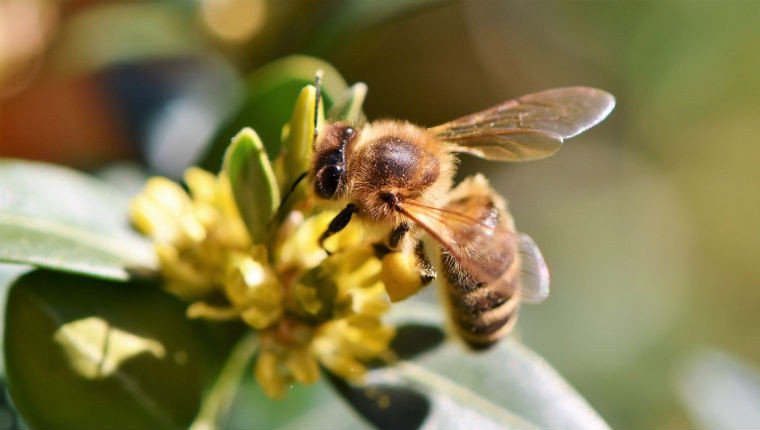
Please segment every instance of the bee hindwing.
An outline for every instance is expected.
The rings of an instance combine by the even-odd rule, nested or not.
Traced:
[[[522,300],[531,303],[538,303],[547,298],[550,292],[550,278],[548,269],[540,250],[532,239],[526,234],[520,233],[518,249],[520,260],[520,293]]]

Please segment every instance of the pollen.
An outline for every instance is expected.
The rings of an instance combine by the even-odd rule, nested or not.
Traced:
[[[389,298],[393,302],[398,302],[418,292],[425,285],[417,267],[417,261],[414,255],[409,253],[395,252],[391,252],[384,256],[382,263],[382,279],[386,287]]]

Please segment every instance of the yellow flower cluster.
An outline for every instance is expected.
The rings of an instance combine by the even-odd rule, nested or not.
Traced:
[[[184,177],[189,194],[179,185],[165,178],[151,178],[144,189],[132,202],[131,216],[136,228],[154,239],[167,289],[183,298],[194,301],[188,308],[188,316],[195,318],[224,319],[239,318],[260,333],[260,347],[255,366],[255,377],[271,398],[282,398],[293,381],[309,384],[319,379],[319,362],[339,377],[359,382],[366,371],[363,361],[390,357],[389,346],[394,334],[393,328],[383,323],[382,318],[390,306],[382,279],[382,264],[365,240],[361,223],[353,223],[326,241],[326,247],[334,252],[329,256],[317,242],[336,212],[319,212],[306,216],[294,210],[279,227],[279,232],[269,244],[252,244],[235,204],[229,182],[223,172],[216,176],[196,168],[189,168]],[[210,304],[204,299],[221,295],[226,299],[226,305]]]
[[[223,175],[217,176],[198,168],[189,168],[183,177],[191,194],[186,193],[180,185],[166,178],[154,177],[148,180],[142,193],[133,199],[130,206],[130,216],[137,229],[154,239],[162,273],[168,290],[186,299],[202,298],[224,286],[227,275],[227,265],[232,254],[245,253],[251,246],[250,239],[236,207],[229,182]]]

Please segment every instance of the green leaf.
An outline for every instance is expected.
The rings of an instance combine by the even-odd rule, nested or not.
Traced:
[[[564,379],[540,357],[512,338],[506,338],[486,352],[473,353],[457,342],[432,342],[425,348],[408,342],[400,344],[418,348],[411,354],[407,351],[396,351],[400,356],[409,358],[392,367],[377,369],[370,373],[370,385],[364,388],[344,387],[337,383],[337,388],[357,410],[381,428],[429,426],[433,428],[522,428],[526,427],[553,428],[609,428],[604,421]],[[443,327],[443,321],[439,308],[411,300],[394,306],[390,320],[399,325]],[[457,420],[458,415],[467,416],[466,420]],[[385,394],[386,400],[379,400]]]
[[[3,185],[0,194],[0,261],[19,263],[117,280],[126,280],[133,274],[143,274],[156,269],[155,256],[149,241],[133,231],[129,225],[127,215],[128,197],[101,181],[70,169],[41,163],[3,159],[0,163],[0,181]]]
[[[19,277],[25,273],[33,269],[28,266],[0,263],[0,343],[2,343],[5,331],[4,328],[6,301],[8,291],[13,282]],[[4,374],[4,363],[0,359],[0,374]],[[4,428],[1,425],[0,428]]]
[[[199,430],[219,428],[228,413],[240,385],[242,377],[249,366],[250,362],[258,347],[257,332],[251,332],[243,336],[231,351],[224,365],[220,371],[213,385],[204,397],[198,414],[190,427],[191,430]]]
[[[224,169],[228,174],[237,206],[252,238],[254,243],[262,243],[266,232],[267,226],[280,202],[279,188],[274,173],[262,143],[257,134],[249,128],[245,128],[234,137],[225,155]]]
[[[229,420],[216,428],[245,429],[249,428],[262,429],[313,429],[350,430],[369,429],[373,427],[365,423],[323,378],[313,385],[296,384],[290,387],[286,398],[279,400],[269,398],[255,379],[252,365],[244,376],[238,395],[233,403]]]
[[[451,429],[466,428],[489,429],[533,429],[538,427],[520,417],[461,387],[456,386],[432,373],[422,371],[415,367],[416,371],[422,372],[419,380],[407,377],[404,372],[412,373],[410,364],[404,362],[402,373],[399,368],[377,369],[368,374],[366,384],[362,386],[353,386],[336,377],[330,377],[337,390],[361,415],[379,429],[415,428],[442,428]]]
[[[687,411],[696,425],[703,428],[747,428],[760,428],[760,371],[722,351],[709,349],[695,352],[682,366],[677,375],[676,390]]]
[[[132,283],[116,284],[87,277],[37,270],[21,277],[10,288],[6,310],[6,335],[4,347],[8,386],[11,397],[24,418],[33,428],[177,428],[187,426],[196,413],[204,384],[208,376],[208,344],[204,343],[204,332],[201,325],[185,318],[185,306],[174,297],[154,287]]]
[[[326,109],[331,108],[335,96],[343,93],[348,86],[334,67],[327,63],[314,58],[303,56],[289,56],[270,63],[251,74],[247,79],[248,94],[240,111],[218,131],[200,164],[207,170],[216,171],[220,166],[225,149],[229,142],[229,138],[245,127],[251,127],[257,132],[265,146],[271,160],[280,153],[281,134],[282,128],[290,119],[293,109],[293,104],[304,86],[314,83],[316,70],[323,70],[322,87],[322,97]]]
[[[330,110],[328,117],[334,120],[341,120],[346,121],[352,124],[357,124],[366,121],[362,108],[366,95],[368,89],[366,83],[358,82],[352,86],[342,94],[335,104]]]
[[[463,346],[452,342],[445,344],[441,349],[423,356],[417,363],[424,369],[443,375],[445,379],[455,384],[471,388],[474,392],[496,404],[507,408],[543,428],[555,428],[565,426],[575,428],[596,429],[608,427],[602,419],[570,385],[542,358],[514,339],[510,338],[504,340],[486,352],[475,354],[467,352]],[[402,373],[410,377],[409,369],[402,368]]]

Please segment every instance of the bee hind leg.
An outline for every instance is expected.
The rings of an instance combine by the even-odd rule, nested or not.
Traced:
[[[435,270],[424,251],[424,247],[422,241],[419,241],[415,249],[415,254],[417,258],[417,264],[423,286],[430,284],[436,277],[437,275]]]
[[[391,302],[397,302],[405,299],[417,293],[432,282],[435,277],[435,272],[423,252],[421,242],[419,242],[414,252],[389,252],[382,257],[382,265],[381,278],[384,284],[386,292]],[[384,244],[381,246],[387,250],[388,249]]]
[[[350,221],[354,213],[358,212],[358,208],[352,203],[350,203],[333,218],[328,226],[327,230],[323,232],[318,241],[319,245],[323,248],[328,255],[333,254],[324,247],[324,241],[334,234],[344,229]]]
[[[383,258],[385,254],[392,252],[410,252],[400,249],[401,242],[409,231],[411,230],[411,226],[407,222],[403,222],[392,230],[388,238],[388,245],[381,243],[375,244],[375,251],[379,258]],[[420,280],[423,286],[427,285],[436,278],[436,273],[425,253],[422,240],[417,240],[414,246],[414,253],[416,260],[416,267],[420,277]]]

